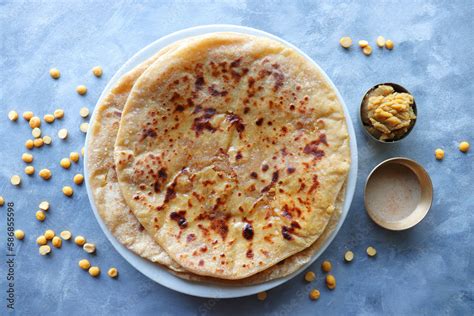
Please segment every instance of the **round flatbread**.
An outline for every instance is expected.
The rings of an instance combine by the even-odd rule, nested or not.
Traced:
[[[151,237],[138,221],[124,200],[119,187],[113,157],[113,151],[122,111],[134,83],[143,72],[160,57],[178,47],[180,41],[161,50],[155,55],[124,75],[105,97],[97,109],[92,122],[87,145],[86,162],[89,178],[89,183],[97,211],[110,231],[118,241],[137,254],[149,260],[166,266],[175,271],[186,271],[172,260],[167,254]]]
[[[126,201],[142,225],[179,265],[196,274],[228,279],[240,279],[253,275],[310,246],[323,232],[333,212],[336,198],[346,178],[350,163],[349,141],[343,111],[335,92],[317,68],[293,50],[278,42],[264,38],[230,33],[217,33],[203,37],[167,54],[147,69],[135,84],[125,106],[115,147],[115,159],[120,187]]]

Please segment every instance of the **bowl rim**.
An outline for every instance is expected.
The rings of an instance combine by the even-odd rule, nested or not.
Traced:
[[[377,164],[370,172],[366,179],[364,187],[364,206],[367,213],[372,220],[378,225],[383,228],[394,231],[400,231],[409,229],[417,225],[424,219],[431,209],[434,197],[434,191],[432,181],[430,175],[422,165],[413,159],[399,156],[400,157],[393,157],[385,160]],[[423,210],[418,212],[418,217],[414,220],[406,220],[417,211],[418,207],[414,209],[410,215],[396,222],[383,221],[373,215],[371,210],[369,210],[367,199],[367,186],[372,175],[381,167],[391,163],[396,163],[401,164],[410,169],[416,176],[420,183],[421,193],[426,192],[429,196],[427,207]],[[419,178],[423,176],[428,187],[424,187]],[[410,166],[410,164],[414,165],[419,170],[416,170]]]
[[[415,98],[411,92],[403,86],[399,84],[390,82],[383,82],[385,83],[380,83],[373,86],[365,92],[360,103],[359,115],[359,123],[361,124],[362,128],[367,136],[371,139],[379,143],[386,144],[390,144],[397,143],[404,139],[411,133],[415,126],[418,118],[418,114],[416,102]],[[413,102],[412,107],[417,118],[413,119],[407,132],[401,137],[397,139],[388,141],[384,141],[377,138],[369,132],[367,126],[364,122],[362,117],[362,113],[363,105],[364,101],[370,92],[374,90],[381,85],[388,85],[393,87],[396,92],[402,92],[410,94],[413,98]]]
[[[184,280],[168,272],[166,268],[140,257],[118,242],[110,232],[97,211],[89,182],[88,163],[84,163],[85,184],[90,205],[100,227],[112,245],[127,262],[144,275],[159,284],[175,291],[194,296],[209,298],[233,298],[251,295],[271,289],[284,283],[298,275],[310,266],[326,249],[333,240],[347,217],[356,187],[358,166],[358,157],[356,135],[349,111],[339,91],[325,72],[316,62],[294,45],[272,34],[256,29],[243,26],[224,24],[212,24],[183,29],[159,38],[139,51],[123,64],[106,85],[96,104],[90,121],[93,122],[99,105],[107,94],[115,84],[125,73],[153,55],[160,49],[179,40],[194,36],[217,32],[233,32],[265,37],[276,40],[294,49],[318,69],[334,91],[344,111],[349,137],[351,156],[351,164],[347,180],[344,203],[339,223],[321,248],[314,255],[309,262],[293,273],[285,277],[272,280],[260,284],[245,286],[230,286],[207,283],[200,283]],[[86,134],[84,162],[87,162],[88,145],[90,132]]]

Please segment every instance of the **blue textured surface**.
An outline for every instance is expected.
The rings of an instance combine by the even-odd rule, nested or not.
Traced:
[[[468,140],[474,145],[473,80],[474,7],[471,1],[399,1],[388,4],[376,2],[319,1],[277,3],[259,1],[217,2],[158,2],[82,1],[12,2],[2,0],[0,4],[0,195],[15,203],[15,225],[26,232],[26,240],[16,243],[15,308],[18,315],[59,314],[154,314],[169,315],[204,314],[381,314],[470,314],[474,309],[473,225],[474,193],[473,149],[466,155],[457,150],[457,141]],[[338,87],[351,113],[358,139],[360,163],[358,185],[350,213],[338,236],[313,267],[319,278],[313,285],[321,290],[321,300],[312,303],[307,297],[310,288],[300,276],[269,292],[268,300],[261,302],[254,297],[225,300],[201,299],[173,292],[149,280],[134,269],[115,252],[98,226],[90,208],[84,187],[77,187],[71,200],[62,195],[61,186],[72,183],[73,174],[82,171],[82,162],[65,171],[59,167],[59,159],[81,149],[84,139],[78,128],[82,120],[77,112],[84,106],[92,108],[106,83],[120,66],[139,49],[160,37],[174,31],[193,26],[214,23],[224,23],[251,26],[277,35],[299,47],[318,62]],[[363,184],[370,170],[381,161],[392,156],[406,156],[421,162],[431,175],[435,191],[434,204],[426,219],[410,231],[390,232],[377,227],[366,215],[363,204]],[[413,93],[417,101],[419,118],[415,129],[407,139],[396,145],[376,144],[365,137],[358,122],[358,108],[363,92],[375,84],[388,81],[402,84]],[[47,167],[54,173],[50,182],[24,175],[21,157],[26,139],[31,138],[30,129],[22,118],[15,124],[6,119],[8,111],[14,109],[21,113],[30,109],[41,117],[59,107],[66,109],[65,119],[43,127],[44,133],[53,136],[53,146],[33,150],[36,170]],[[95,280],[77,267],[77,261],[85,255],[81,249],[67,241],[49,257],[39,257],[35,240],[47,227],[59,231],[66,228],[97,243],[98,253],[90,259],[104,270],[113,265],[119,269],[120,277],[114,281],[104,274]],[[338,39],[343,35],[374,41],[378,34],[393,39],[397,45],[392,52],[375,48],[371,57],[364,56],[356,46],[346,52],[338,46]],[[6,206],[0,209],[0,315],[6,312]],[[319,265],[323,257],[332,260],[338,288],[331,292],[324,287]],[[38,203],[45,198],[53,204],[44,223],[37,222],[34,216]],[[10,185],[9,179],[12,174],[21,174],[24,182],[19,189]],[[354,250],[356,258],[352,264],[344,264],[342,258],[346,249]],[[56,132],[62,127],[69,128],[70,136],[65,143],[57,139]],[[445,148],[446,156],[443,162],[435,161],[433,154],[436,147]],[[78,96],[73,89],[79,84],[85,84],[90,89],[86,97]],[[89,70],[96,65],[103,66],[104,76],[97,80]],[[56,82],[49,77],[48,69],[58,67],[63,75]],[[374,245],[379,253],[375,259],[366,258],[365,247]]]

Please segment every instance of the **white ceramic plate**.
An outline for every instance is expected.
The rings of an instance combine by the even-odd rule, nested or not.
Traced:
[[[350,140],[351,157],[352,161],[348,179],[345,200],[341,217],[337,227],[321,248],[314,256],[310,262],[294,273],[283,278],[272,280],[261,284],[236,287],[186,281],[175,276],[162,267],[138,256],[118,242],[109,231],[96,210],[88,181],[88,172],[85,165],[85,175],[87,191],[91,206],[98,222],[103,231],[117,251],[133,266],[139,271],[156,282],[173,290],[195,296],[213,298],[230,298],[250,295],[273,288],[291,279],[304,270],[320,256],[333,240],[343,223],[350,207],[355,189],[356,183],[358,160],[355,132],[348,111],[342,98],[335,86],[322,69],[308,56],[296,47],[289,43],[271,34],[253,28],[231,25],[206,25],[187,29],[176,32],[159,39],[141,50],[125,63],[110,80],[101,95],[97,103],[101,103],[104,97],[123,75],[156,53],[164,47],[172,43],[185,38],[215,32],[236,32],[266,37],[279,41],[296,50],[315,65],[331,84],[344,108]],[[95,110],[91,120],[95,120]]]

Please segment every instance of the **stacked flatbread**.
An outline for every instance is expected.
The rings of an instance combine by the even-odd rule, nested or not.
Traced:
[[[87,146],[86,162],[89,173],[89,183],[98,212],[113,235],[123,244],[137,254],[168,269],[177,276],[198,282],[211,282],[238,285],[259,283],[288,275],[307,263],[331,234],[339,220],[350,163],[349,139],[343,111],[335,92],[318,69],[297,52],[279,42],[265,38],[235,33],[214,33],[182,40],[162,49],[157,54],[122,77],[96,109]]]

